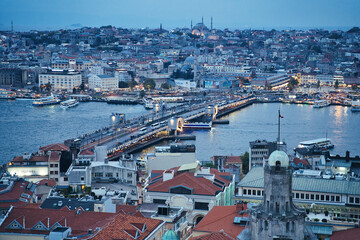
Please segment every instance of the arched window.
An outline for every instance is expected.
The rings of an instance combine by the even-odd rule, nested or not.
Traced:
[[[265,221],[265,230],[268,230],[268,221]]]
[[[280,161],[276,161],[276,168],[277,172],[279,169],[280,171],[281,163]]]
[[[286,231],[289,232],[290,228],[290,222],[287,222],[286,225]]]

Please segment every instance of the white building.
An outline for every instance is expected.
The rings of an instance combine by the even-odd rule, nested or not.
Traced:
[[[153,170],[164,170],[168,169],[185,164],[191,163],[195,163],[196,159],[195,146],[193,145],[170,145],[172,146],[155,147],[155,152],[147,155],[147,169],[149,174]]]
[[[116,77],[108,75],[96,75],[93,74],[89,75],[89,89],[93,89],[97,91],[109,91],[113,90],[118,89],[118,80]]]
[[[118,80],[119,82],[124,81],[122,82],[127,82],[131,81],[131,77],[127,70],[123,69],[119,69],[118,71],[118,68],[115,72],[115,76]]]
[[[62,89],[71,90],[75,87],[78,87],[82,82],[82,78],[80,73],[78,72],[73,71],[69,70],[53,70],[51,71],[46,72],[48,73],[43,73],[39,74],[39,87],[48,83],[50,83],[52,87],[52,89],[59,90],[64,90]]]

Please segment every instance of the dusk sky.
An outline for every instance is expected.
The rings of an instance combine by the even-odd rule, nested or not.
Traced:
[[[205,25],[210,26],[210,19],[213,15],[214,23],[214,28],[244,29],[249,28],[267,29],[272,28],[280,29],[299,28],[312,28],[347,29],[360,24],[360,0],[354,0],[236,0],[133,0],[129,1],[115,0],[0,0],[0,30],[9,30],[13,19],[15,31],[36,29],[40,30],[66,28],[73,24],[79,24],[83,26],[94,26],[113,25],[117,27],[132,28],[142,28],[146,27],[158,28],[161,22],[164,28],[168,30],[177,27],[189,27],[192,19],[194,25],[200,21],[203,15]]]

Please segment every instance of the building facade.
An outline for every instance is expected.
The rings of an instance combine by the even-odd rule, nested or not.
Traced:
[[[43,73],[39,74],[39,87],[40,87],[49,83],[51,84],[52,89],[57,90],[69,90],[67,91],[73,90],[73,88],[80,86],[82,82],[82,78],[80,73],[72,71],[62,70],[61,71],[57,70],[52,70],[54,71],[48,71],[47,73]]]

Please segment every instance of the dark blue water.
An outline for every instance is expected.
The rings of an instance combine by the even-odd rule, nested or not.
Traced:
[[[281,139],[286,141],[289,150],[297,146],[300,141],[309,140],[326,136],[326,131],[336,148],[331,153],[344,155],[346,150],[350,150],[351,156],[360,155],[360,113],[352,113],[349,107],[333,106],[320,109],[313,109],[311,105],[301,105],[274,104],[256,104],[236,112],[226,117],[230,120],[230,125],[219,125],[208,131],[192,131],[197,138],[196,143],[198,160],[208,160],[215,155],[239,155],[249,150],[249,142],[258,139],[265,139],[269,141],[275,141],[277,137],[277,119],[279,106],[283,117],[281,124]],[[37,108],[33,107],[31,101],[16,101],[0,101],[0,162],[4,163],[10,160],[15,156],[27,152],[36,152],[40,146],[64,141],[109,125],[111,113],[116,112],[125,113],[128,119],[148,112],[140,105],[111,105],[104,103],[81,103],[77,107],[64,110],[57,106],[53,106]]]
[[[81,103],[76,107],[68,109],[62,109],[57,105],[41,107],[32,107],[32,101],[21,100],[11,101],[7,101],[1,100],[0,105],[0,163],[4,163],[9,161],[15,156],[27,152],[34,152],[38,150],[39,146],[42,146],[63,141],[110,125],[110,117],[113,112],[126,113],[126,119],[141,115],[147,112],[142,105],[117,105],[91,102]]]
[[[230,120],[230,125],[220,125],[216,126],[210,131],[197,131],[192,133],[197,136],[196,143],[198,160],[206,160],[215,155],[239,155],[249,150],[249,141],[253,141],[259,139],[265,139],[269,141],[276,141],[278,130],[277,124],[278,120],[278,110],[280,106],[281,113],[284,117],[281,121],[281,139],[287,143],[289,153],[293,153],[292,149],[298,145],[300,141],[310,140],[318,138],[325,138],[327,133],[328,138],[330,138],[335,147],[330,154],[336,154],[345,155],[345,151],[349,150],[351,156],[360,155],[360,113],[351,112],[350,107],[332,106],[325,108],[315,109],[311,106],[307,105],[283,104],[268,103],[266,104],[255,104],[239,111],[233,113],[225,118]]]

